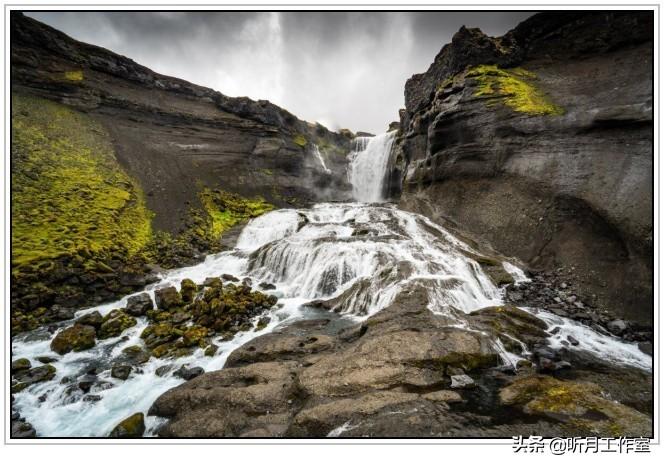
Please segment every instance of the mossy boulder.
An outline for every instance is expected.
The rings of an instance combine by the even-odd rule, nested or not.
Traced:
[[[218,346],[214,344],[211,344],[205,349],[204,354],[205,356],[209,357],[213,357],[217,352],[219,347]]]
[[[194,325],[184,330],[183,339],[183,344],[188,347],[191,346],[198,346],[203,347],[207,346],[208,342],[207,338],[209,333],[209,329],[205,327],[197,325]]]
[[[145,429],[144,416],[142,412],[138,412],[123,420],[113,429],[109,435],[112,438],[139,438],[143,436]]]
[[[96,332],[95,328],[91,326],[79,324],[76,324],[63,330],[56,335],[51,342],[50,349],[61,355],[65,354],[72,351],[78,352],[92,348],[95,344]]]
[[[155,300],[157,308],[163,310],[168,310],[183,305],[183,301],[181,296],[175,287],[166,287],[155,291]]]
[[[127,304],[125,309],[127,314],[138,317],[139,316],[144,316],[146,313],[154,308],[153,302],[148,293],[141,293],[134,296],[128,297]]]
[[[632,408],[606,398],[598,385],[586,382],[565,381],[542,375],[531,375],[517,380],[501,389],[499,396],[501,404],[520,407],[525,414],[542,416],[565,424],[569,430],[570,435],[578,436],[629,437],[650,437],[652,433],[652,418]]]
[[[134,364],[142,364],[147,362],[150,358],[150,353],[145,350],[141,345],[134,345],[124,348],[122,351],[123,356],[125,357],[125,361],[128,361]]]
[[[255,327],[255,331],[259,331],[265,329],[270,322],[271,320],[272,319],[268,316],[262,316],[258,321]]]
[[[21,359],[14,360],[11,365],[11,369],[12,373],[21,371],[28,370],[31,368],[31,364],[29,360],[26,358],[19,358]]]
[[[134,326],[138,323],[135,318],[129,315],[120,309],[112,311],[104,317],[103,322],[98,330],[97,334],[100,339],[105,339],[118,336],[126,329]]]
[[[183,279],[181,282],[181,288],[180,293],[182,300],[186,303],[191,303],[196,295],[198,288],[196,284],[190,279]]]
[[[148,325],[141,334],[141,338],[145,341],[146,346],[150,349],[153,349],[159,346],[170,342],[177,339],[182,336],[183,332],[170,323],[166,322],[162,323]]]

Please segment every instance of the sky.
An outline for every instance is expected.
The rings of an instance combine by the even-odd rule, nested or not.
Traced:
[[[404,84],[411,75],[426,71],[435,56],[461,26],[478,27],[491,36],[500,36],[534,13],[528,12],[177,12],[27,12],[30,16],[54,27],[81,41],[101,46],[125,56],[160,73],[212,88],[229,96],[247,96],[253,99],[267,99],[307,121],[321,123],[331,129],[347,128],[353,131],[384,132],[390,122],[398,120],[398,110],[404,106]]]

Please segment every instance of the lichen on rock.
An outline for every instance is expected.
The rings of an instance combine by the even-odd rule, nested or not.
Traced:
[[[650,436],[652,431],[651,419],[646,415],[620,403],[607,399],[598,385],[591,383],[559,380],[549,376],[531,375],[517,380],[500,391],[500,402],[505,405],[519,406],[526,414],[546,416],[567,425],[571,433],[587,436],[591,435],[612,437],[631,436]]]
[[[465,78],[473,78],[477,83],[477,88],[474,95],[478,97],[494,97],[499,99],[506,105],[515,111],[532,115],[563,115],[565,109],[553,103],[549,97],[536,86],[535,82],[537,78],[536,74],[521,68],[502,69],[495,65],[479,65],[469,69],[465,74]]]

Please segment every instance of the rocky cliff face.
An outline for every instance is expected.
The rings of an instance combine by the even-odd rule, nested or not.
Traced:
[[[588,13],[543,13],[531,17],[501,38],[489,38],[477,29],[462,28],[437,56],[427,72],[412,77],[405,87],[406,109],[401,112],[400,133],[393,156],[394,168],[390,176],[392,195],[401,193],[400,206],[423,213],[446,225],[462,227],[479,241],[486,241],[502,253],[516,256],[533,269],[557,269],[560,276],[578,283],[587,293],[588,303],[645,323],[651,323],[653,240],[652,214],[653,176],[652,94],[653,18],[651,13],[617,12]]]
[[[11,13],[12,137],[13,248],[13,303],[15,312],[50,317],[62,312],[49,311],[53,305],[72,307],[104,301],[145,285],[146,262],[172,267],[197,261],[204,253],[221,248],[219,236],[232,237],[231,227],[275,207],[303,206],[315,202],[349,198],[350,192],[346,177],[346,160],[352,133],[337,134],[318,124],[305,122],[270,102],[228,97],[211,89],[160,74],[105,49],[76,41],[64,34],[18,12]],[[35,326],[34,320],[20,318],[17,329]]]

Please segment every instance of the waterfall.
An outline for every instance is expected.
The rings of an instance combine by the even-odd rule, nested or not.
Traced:
[[[133,412],[146,412],[156,398],[169,389],[183,382],[171,373],[182,364],[204,367],[205,372],[222,369],[230,352],[260,335],[271,332],[279,325],[297,320],[320,317],[321,305],[340,315],[349,324],[363,320],[390,305],[399,293],[409,287],[423,288],[428,296],[428,307],[433,313],[444,316],[455,326],[470,328],[464,314],[482,307],[502,304],[502,290],[494,285],[478,264],[465,253],[474,249],[423,216],[403,211],[389,205],[378,206],[358,203],[327,203],[300,210],[286,209],[270,212],[253,220],[243,229],[235,249],[208,256],[201,264],[165,272],[158,283],[149,285],[145,290],[153,297],[156,289],[169,286],[179,286],[182,279],[189,278],[200,284],[208,277],[226,274],[251,278],[254,284],[265,281],[274,284],[278,303],[270,312],[271,320],[265,329],[240,332],[228,341],[219,336],[212,342],[220,348],[215,356],[205,356],[202,348],[174,362],[153,357],[126,381],[117,383],[110,376],[110,367],[128,346],[142,345],[141,333],[149,323],[145,317],[139,317],[137,325],[126,330],[119,337],[101,340],[91,349],[59,356],[50,349],[50,336],[38,330],[15,337],[12,342],[12,358],[56,357],[57,378],[33,385],[14,395],[16,408],[41,436],[106,436],[117,422]],[[612,362],[650,369],[652,361],[633,344],[624,343],[570,320],[536,310],[531,310],[552,327],[563,327],[562,335],[576,335],[584,350]],[[64,377],[74,381],[85,376],[90,365],[102,367],[98,377],[109,384],[94,391],[99,400],[89,400],[60,382]],[[377,151],[375,147],[389,148],[390,134],[358,142],[359,153]],[[128,296],[117,301],[77,312],[77,317],[96,309],[103,315],[126,305]],[[516,281],[526,279],[522,271],[510,263],[503,264]],[[506,363],[518,360],[496,341],[496,348]],[[149,415],[145,420],[149,435],[160,421]],[[170,363],[174,369],[160,377],[155,374],[157,369]],[[72,321],[60,323],[62,327],[72,325]],[[552,337],[551,345],[561,345]]]
[[[359,137],[354,140],[354,148],[348,156],[350,160],[349,169],[349,180],[353,188],[353,196],[355,200],[368,203],[385,201],[384,192],[384,185],[386,180],[389,157],[396,134],[396,130],[372,137]]]
[[[313,146],[313,152],[315,157],[317,158],[321,165],[324,171],[329,174],[331,173],[331,170],[327,167],[325,162],[319,150],[319,148],[315,143]]]

